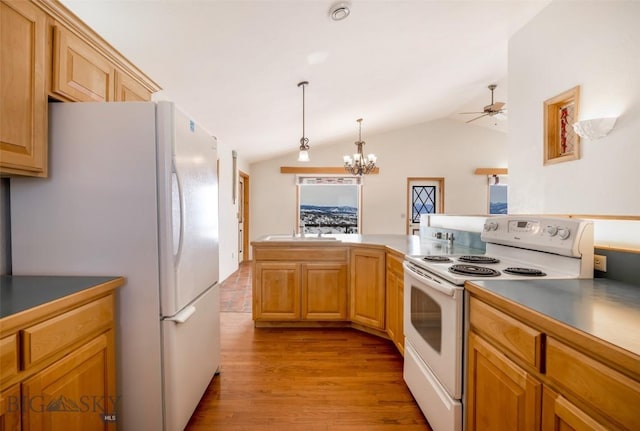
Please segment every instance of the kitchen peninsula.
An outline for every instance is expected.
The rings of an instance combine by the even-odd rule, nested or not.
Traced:
[[[252,242],[254,263],[253,280],[253,318],[257,327],[308,327],[347,326],[392,339],[399,350],[403,352],[404,337],[403,330],[403,265],[404,255],[481,254],[485,251],[480,248],[472,248],[447,241],[422,239],[415,235],[375,235],[338,234],[319,237],[310,234],[305,237],[289,235],[268,235]]]

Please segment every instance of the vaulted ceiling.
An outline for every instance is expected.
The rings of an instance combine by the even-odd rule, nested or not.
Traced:
[[[334,2],[322,0],[62,0],[64,4],[163,87],[160,98],[173,100],[207,129],[249,162],[265,159],[296,150],[302,131],[302,90],[296,85],[302,80],[310,81],[306,90],[306,133],[312,146],[354,140],[357,135],[356,119],[362,117],[367,135],[446,117],[466,121],[474,115],[456,115],[464,111],[479,111],[491,101],[487,84],[498,83],[495,99],[507,102],[507,40],[546,5],[548,1],[502,0],[351,0],[349,17],[341,21],[330,20],[329,11]],[[470,124],[506,131],[506,121],[487,117]]]

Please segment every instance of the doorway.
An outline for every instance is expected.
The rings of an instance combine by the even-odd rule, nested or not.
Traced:
[[[240,264],[249,260],[248,246],[249,230],[249,175],[239,170],[238,187],[238,263]]]
[[[414,234],[419,236],[420,230],[420,216],[424,214],[444,213],[444,178],[440,177],[434,178],[433,177],[419,178],[409,177],[407,180],[407,234],[410,235]]]

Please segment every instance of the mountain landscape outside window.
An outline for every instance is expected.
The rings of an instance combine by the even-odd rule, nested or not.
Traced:
[[[311,178],[302,178],[298,183],[299,204],[298,211],[299,226],[304,226],[304,233],[341,234],[360,233],[360,191],[361,185],[358,178],[342,177],[315,177]]]

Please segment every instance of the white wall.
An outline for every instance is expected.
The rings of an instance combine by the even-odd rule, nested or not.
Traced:
[[[513,213],[548,213],[640,215],[640,168],[640,2],[599,1],[554,1],[510,39],[509,46],[509,211]],[[581,86],[579,119],[620,116],[614,130],[605,138],[595,141],[581,140],[581,159],[543,167],[543,101],[577,85]]]
[[[487,177],[473,174],[477,167],[507,167],[506,134],[447,119],[442,119],[372,136],[366,133],[366,122],[363,123],[363,138],[366,142],[364,153],[375,153],[378,157],[379,175],[364,176],[363,197],[363,234],[387,233],[406,234],[406,193],[407,177],[445,177],[445,212],[460,214],[484,214],[487,210]],[[296,197],[295,174],[280,174],[280,166],[303,166],[296,161],[297,153],[292,152],[288,155],[251,165],[251,240],[266,234],[291,233],[296,224]],[[304,166],[342,166],[342,155],[353,153],[357,130],[354,126],[354,138],[342,143],[314,147],[311,136],[311,162]],[[292,142],[292,147],[296,148],[296,142]]]
[[[237,218],[238,204],[233,202],[232,196],[233,170],[232,149],[219,139],[218,141],[219,179],[219,259],[220,281],[221,282],[238,269],[238,225]],[[248,172],[249,167],[239,154],[238,159],[237,167],[244,172]]]

